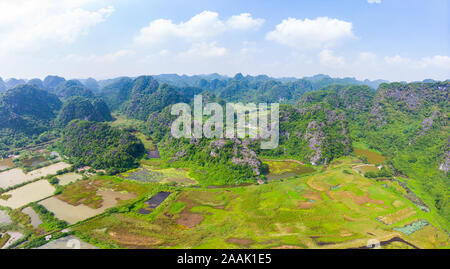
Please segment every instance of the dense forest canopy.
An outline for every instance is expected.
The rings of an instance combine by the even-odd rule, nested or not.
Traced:
[[[129,168],[137,165],[137,161],[145,152],[142,142],[134,136],[125,130],[116,129],[111,127],[106,124],[79,120],[74,120],[68,124],[64,130],[64,134],[59,145],[60,150],[63,154],[67,155],[76,166],[87,165],[97,169],[118,169]]]

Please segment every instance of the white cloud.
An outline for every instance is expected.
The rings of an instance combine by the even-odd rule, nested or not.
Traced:
[[[0,45],[0,53],[5,53],[11,50],[30,48],[40,45],[45,41],[53,41],[65,43],[71,43],[81,34],[85,33],[90,27],[104,21],[115,9],[111,6],[104,7],[93,11],[86,10],[84,6],[98,1],[95,0],[83,0],[79,1],[71,0],[17,0],[15,1],[0,1],[0,38],[2,41]]]
[[[264,19],[257,18],[257,19],[252,18],[251,14],[249,13],[243,13],[239,15],[235,15],[228,19],[226,23],[230,28],[241,30],[245,30],[254,29],[256,30],[260,28],[264,22]]]
[[[368,0],[366,1],[370,4],[380,4],[381,2],[381,0]]]
[[[163,19],[158,19],[150,22],[149,26],[142,28],[139,35],[135,39],[136,43],[141,44],[163,43],[172,38],[180,38],[190,40],[204,39],[208,37],[214,36],[225,30],[225,25],[218,17],[218,13],[208,11],[204,11],[201,13],[196,15],[187,21],[179,24],[174,24],[171,20]]]
[[[190,42],[201,42],[213,37],[217,36],[227,30],[231,30],[235,29],[240,30],[248,30],[260,28],[264,20],[260,19],[253,19],[249,13],[245,13],[235,16],[233,16],[226,21],[220,20],[218,13],[209,11],[203,11],[185,22],[181,22],[177,24],[167,19],[158,19],[150,22],[149,25],[141,29],[139,34],[135,39],[135,43],[140,44],[161,44],[177,38]]]
[[[332,50],[324,49],[319,53],[319,57],[320,63],[324,65],[329,67],[333,67],[337,68],[342,67],[346,64],[345,63],[344,57],[340,56],[336,56]]]
[[[275,30],[267,33],[266,38],[268,40],[272,40],[284,45],[302,49],[306,49],[329,48],[344,40],[354,38],[354,35],[352,31],[352,23],[336,19],[325,17],[320,17],[312,20],[308,19],[303,20],[292,18],[285,19],[281,23],[277,25]]]

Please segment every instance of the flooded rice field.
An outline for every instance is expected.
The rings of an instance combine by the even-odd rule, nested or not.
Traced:
[[[21,168],[16,168],[6,171],[0,173],[0,188],[6,189],[7,188],[24,183],[25,182],[29,181],[45,176],[54,174],[58,171],[72,166],[64,162],[60,162],[38,169],[34,170],[26,174]]]
[[[74,206],[63,201],[56,197],[51,197],[47,199],[40,202],[39,204],[45,207],[49,211],[53,212],[56,218],[66,221],[70,224],[74,224],[78,222],[89,218],[102,213],[107,209],[116,206],[119,200],[128,200],[136,198],[136,195],[131,193],[123,193],[111,190],[100,190],[96,193],[101,196],[103,201],[101,207],[95,209],[90,207],[83,204],[78,205]]]
[[[9,207],[14,209],[19,208],[31,202],[34,202],[45,198],[50,196],[54,194],[55,188],[46,180],[41,180],[31,183],[3,194],[5,196],[11,196],[6,200],[0,199],[0,206]]]
[[[37,156],[22,160],[21,159],[21,163],[26,167],[28,167],[30,168],[38,166],[43,164],[48,161],[47,160],[44,156]]]
[[[15,165],[12,158],[2,159],[0,157],[0,171],[14,167]]]
[[[12,221],[8,214],[8,212],[4,210],[0,210],[0,228],[1,226],[5,226],[13,223],[12,222]]]
[[[8,241],[6,243],[2,248],[2,249],[6,249],[7,248],[15,242],[23,237],[23,234],[19,232],[7,232],[7,233],[10,237]]]
[[[35,228],[36,228],[41,224],[43,223],[39,216],[34,210],[34,209],[30,207],[27,207],[21,211],[29,216],[30,216],[31,221],[31,225]]]
[[[38,249],[99,249],[95,246],[87,243],[74,236],[70,235],[70,236],[63,237],[52,241],[44,245],[37,248]]]
[[[80,179],[82,179],[82,175],[75,173],[68,173],[61,175],[57,176],[59,183],[58,184],[63,186],[76,181]]]
[[[402,227],[394,227],[393,229],[401,232],[407,235],[410,235],[419,230],[430,224],[429,222],[423,219],[421,219],[419,220],[409,224]]]

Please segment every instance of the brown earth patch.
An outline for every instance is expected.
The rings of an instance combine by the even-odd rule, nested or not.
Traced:
[[[329,187],[328,185],[324,186],[320,186],[323,184],[317,184],[317,182],[314,182],[314,178],[310,180],[308,180],[307,184],[313,189],[319,191],[325,191],[330,188]]]
[[[113,240],[122,245],[127,247],[136,248],[150,247],[161,243],[163,241],[162,240],[137,234],[129,233],[113,232],[109,232],[109,234]]]
[[[274,247],[271,249],[302,249],[302,248],[298,246],[288,245],[282,245],[280,246]]]
[[[236,238],[230,238],[225,241],[228,243],[234,244],[242,246],[248,246],[254,244],[254,241],[250,239]]]
[[[341,231],[340,232],[340,236],[343,237],[348,237],[353,235],[353,233],[349,231],[343,230]]]
[[[203,215],[195,213],[181,213],[179,217],[175,221],[177,224],[182,225],[189,229],[193,228],[198,225],[203,221],[204,217]]]
[[[381,205],[385,202],[381,200],[377,200],[370,198],[369,194],[365,194],[364,196],[358,196],[353,193],[349,191],[340,191],[338,192],[328,192],[328,194],[332,199],[337,200],[337,197],[347,198],[351,199],[354,203],[358,205],[362,205],[368,203],[376,204]]]
[[[302,195],[306,198],[311,199],[316,201],[321,200],[322,200],[322,198],[320,194],[321,193],[308,193],[304,195]]]
[[[301,202],[298,204],[298,208],[303,209],[309,209],[313,207],[314,205],[314,203],[308,201],[306,202]]]
[[[344,220],[348,221],[353,222],[356,220],[352,218],[347,216],[343,216]]]

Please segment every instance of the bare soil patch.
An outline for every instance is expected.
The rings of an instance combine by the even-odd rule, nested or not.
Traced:
[[[314,205],[315,204],[309,201],[305,201],[307,202],[301,202],[298,204],[298,208],[303,209],[309,209],[313,207]]]
[[[255,243],[254,242],[254,241],[250,239],[238,238],[230,238],[225,241],[228,243],[235,244],[241,246],[249,246]]]
[[[179,217],[175,221],[177,224],[182,225],[189,229],[193,228],[200,224],[203,221],[204,217],[203,215],[195,213],[181,213]]]

